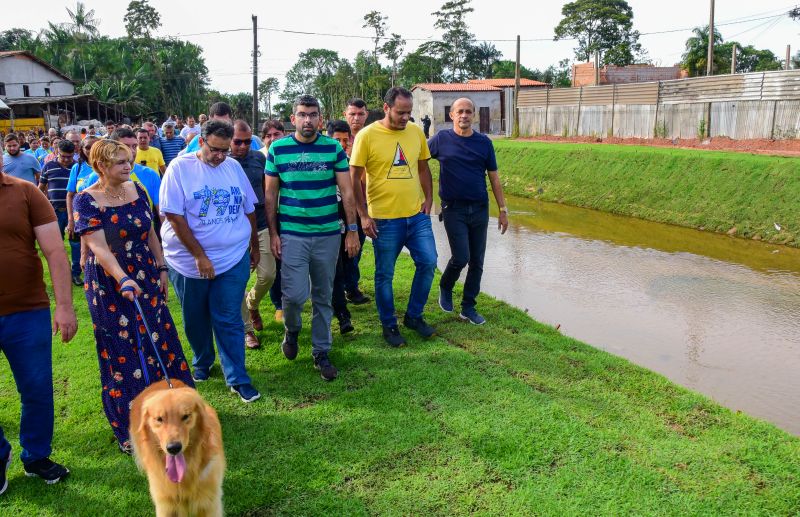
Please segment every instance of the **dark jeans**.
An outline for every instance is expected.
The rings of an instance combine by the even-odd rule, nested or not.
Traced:
[[[26,464],[50,456],[54,424],[53,386],[52,379],[52,344],[50,330],[50,308],[33,310],[14,313],[0,317],[0,349],[6,356],[21,399],[21,414],[19,439],[22,449],[21,456],[22,462]],[[0,458],[7,458],[11,448],[0,426]]]
[[[68,241],[70,246],[71,256],[71,272],[72,276],[80,276],[82,272],[80,264],[80,254],[81,246],[80,237],[76,235],[74,240],[69,238]]]
[[[281,271],[281,260],[277,258],[275,259],[276,265],[276,269],[275,278],[272,285],[269,290],[269,296],[271,301],[277,310],[282,310],[282,294]]]
[[[55,208],[55,212],[57,217],[57,221],[62,241],[63,241],[65,234],[65,230],[68,224],[68,214],[66,208]]]
[[[339,319],[343,316],[347,318],[351,316],[347,306],[347,301],[345,293],[346,285],[346,262],[351,259],[346,254],[344,243],[346,234],[341,236],[336,267],[332,293],[332,305],[335,316]],[[355,285],[357,286],[357,280]]]
[[[345,252],[342,258],[343,262],[342,261],[343,286],[345,291],[350,292],[357,290],[360,279],[360,275],[359,264],[363,247],[366,237],[361,227],[360,218],[358,218],[358,230],[360,246],[358,254],[350,259]]]
[[[442,218],[447,235],[452,255],[442,275],[440,282],[440,288],[447,291],[451,291],[465,266],[469,265],[463,290],[462,309],[470,309],[475,307],[480,288],[485,253],[489,215],[488,210],[488,202],[460,201],[442,201]]]

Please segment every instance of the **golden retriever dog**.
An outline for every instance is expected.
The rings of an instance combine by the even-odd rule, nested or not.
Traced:
[[[222,487],[225,465],[221,427],[215,410],[206,403],[195,390],[176,380],[172,380],[174,388],[169,388],[166,382],[162,380],[151,385],[135,398],[131,407],[130,432],[135,457],[140,468],[145,471],[158,517],[185,517],[222,516]]]

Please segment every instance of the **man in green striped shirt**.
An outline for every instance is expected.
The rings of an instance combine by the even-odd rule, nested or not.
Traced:
[[[360,246],[347,156],[339,143],[334,139],[318,134],[320,107],[317,99],[309,95],[302,95],[294,103],[291,119],[296,128],[295,133],[272,143],[267,154],[266,172],[267,180],[265,201],[270,233],[270,243],[273,255],[282,260],[281,278],[285,331],[282,349],[286,359],[294,360],[298,352],[298,335],[302,326],[301,313],[310,289],[312,302],[312,356],[323,380],[331,381],[339,374],[328,357],[332,341],[330,328],[333,311],[331,297],[342,230],[346,231],[345,246],[348,255],[352,257],[358,252]],[[337,185],[346,211],[346,229],[341,227],[338,214],[337,197]]]

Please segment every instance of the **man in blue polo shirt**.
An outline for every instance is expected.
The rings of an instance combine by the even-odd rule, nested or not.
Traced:
[[[39,187],[47,196],[55,211],[60,232],[63,240],[69,217],[66,204],[67,187],[73,162],[75,148],[73,143],[68,140],[62,140],[58,146],[56,159],[45,164],[39,181]]]
[[[22,152],[18,138],[14,133],[11,133],[4,138],[5,148],[3,171],[10,176],[16,177],[33,183],[38,184],[41,167],[37,159],[33,154]]]
[[[176,157],[185,146],[186,144],[185,140],[179,136],[175,136],[175,124],[166,122],[163,127],[164,137],[160,138],[160,147],[166,166],[169,166],[170,162]]]
[[[488,208],[488,196],[485,179],[487,171],[494,196],[499,208],[498,229],[504,234],[508,225],[507,212],[492,142],[489,138],[473,130],[472,125],[475,113],[474,103],[469,98],[460,98],[452,104],[450,116],[453,121],[453,130],[440,131],[428,141],[431,157],[440,161],[440,179],[441,219],[444,224],[452,255],[440,279],[439,306],[446,312],[453,312],[452,290],[463,268],[469,265],[464,287],[460,318],[480,326],[486,321],[476,310],[476,298],[480,291],[489,215]]]

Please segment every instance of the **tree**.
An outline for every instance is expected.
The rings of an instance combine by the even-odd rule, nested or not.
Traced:
[[[382,15],[379,11],[375,11],[373,10],[365,15],[363,19],[365,22],[362,28],[372,28],[375,32],[375,37],[373,38],[374,46],[373,54],[375,65],[379,67],[379,62],[378,58],[380,47],[380,41],[385,36],[386,30],[386,23],[387,17]]]
[[[639,32],[632,29],[633,12],[626,0],[576,0],[562,6],[562,19],[554,30],[554,41],[574,37],[578,43],[574,50],[576,59],[589,61],[595,52],[601,53],[601,63],[621,66],[633,64],[636,56],[641,52],[641,46],[638,42]]]
[[[27,29],[13,28],[0,32],[0,51],[6,51],[20,49],[34,41],[35,38],[33,33]]]
[[[66,7],[71,22],[69,27],[80,37],[84,39],[96,36],[99,32],[98,28],[100,21],[95,15],[94,9],[86,10],[84,3],[79,0],[76,4],[75,12]]]
[[[448,80],[461,82],[467,78],[469,71],[467,67],[468,57],[474,41],[474,35],[469,32],[465,19],[466,15],[475,10],[469,6],[471,0],[450,0],[441,6],[440,10],[432,13],[436,18],[434,27],[443,31],[441,40],[423,43],[420,47],[421,52],[435,56],[441,63],[446,64],[444,77]]]
[[[300,94],[311,94],[318,98],[322,106],[322,113],[325,118],[329,118],[342,109],[347,98],[354,95],[355,75],[353,68],[347,60],[341,59],[335,51],[324,49],[310,49],[300,54],[298,61],[286,74],[286,86],[280,96],[282,100],[292,103]]]
[[[760,72],[763,71],[780,70],[782,66],[781,62],[778,58],[772,51],[765,49],[756,49],[752,45],[744,46],[734,41],[729,41],[718,46],[715,50],[715,73],[720,74],[726,74],[730,72],[731,64],[731,58],[734,45],[737,47],[736,73]]]
[[[430,55],[420,48],[413,52],[406,55],[399,67],[399,84],[407,88],[419,83],[432,83],[443,82],[445,73],[443,64],[439,58]]]
[[[515,78],[515,74],[516,62],[511,60],[499,60],[492,63],[491,78]],[[520,77],[525,79],[538,80],[541,74],[540,70],[531,70],[522,65],[520,67]]]
[[[690,77],[702,76],[706,75],[707,67],[708,31],[708,26],[703,27],[695,27],[693,30],[693,35],[687,39],[685,46],[685,50],[681,60],[681,67],[688,72]],[[714,73],[725,73],[725,56],[720,52],[715,52],[713,69]],[[719,32],[715,27],[714,34],[714,44],[716,48],[723,43],[723,38]],[[730,50],[728,52],[728,70],[730,67],[729,60]]]
[[[392,33],[391,37],[387,40],[381,48],[381,52],[391,61],[391,86],[395,86],[397,67],[397,63],[403,52],[405,46],[406,40],[402,38],[399,34]]]
[[[484,78],[488,79],[493,77],[493,66],[502,56],[502,52],[497,49],[492,43],[482,42],[469,48],[467,56],[467,67],[472,78]]]
[[[153,32],[161,26],[160,15],[153,7],[149,5],[148,0],[132,0],[129,4],[124,18],[125,26],[128,37],[132,39],[139,38],[150,39]]]
[[[264,100],[265,106],[265,112],[268,118],[272,118],[272,101],[271,103],[272,94],[279,92],[279,82],[277,78],[273,77],[268,77],[262,81],[258,86],[258,93],[260,98]]]

